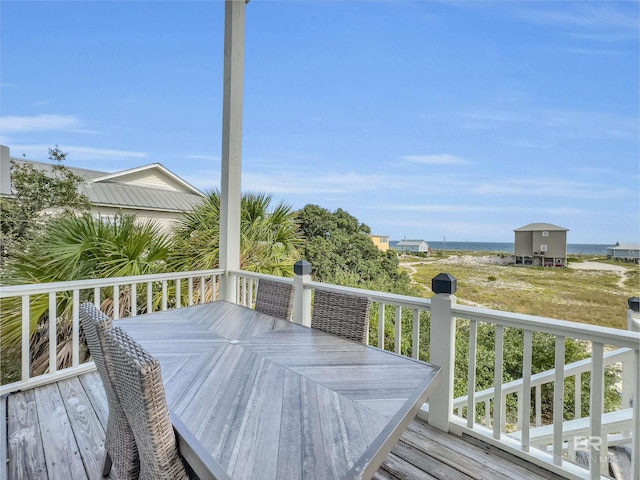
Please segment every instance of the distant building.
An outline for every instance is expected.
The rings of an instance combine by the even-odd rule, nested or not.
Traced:
[[[567,256],[567,235],[568,229],[547,223],[533,223],[514,230],[515,234],[515,264],[538,266],[556,266],[565,267]]]
[[[370,237],[378,249],[384,252],[388,251],[389,249],[389,237],[387,236],[370,235]]]
[[[416,240],[404,239],[397,243],[396,248],[397,250],[402,252],[423,253],[429,253],[429,246],[427,242],[423,240]]]
[[[190,210],[202,201],[204,194],[159,163],[147,165],[112,173],[67,166],[63,165],[82,179],[78,189],[89,198],[91,205],[90,213],[97,218],[111,219],[117,214],[135,214],[139,220],[153,219],[161,228],[168,230],[180,214]],[[0,196],[11,196],[11,161],[20,164],[27,164],[46,173],[52,168],[51,164],[10,157],[10,149],[3,145],[1,149],[0,164]]]
[[[607,247],[607,258],[625,261],[631,261],[636,263],[640,263],[640,244],[628,243],[622,243],[618,242],[613,246]]]

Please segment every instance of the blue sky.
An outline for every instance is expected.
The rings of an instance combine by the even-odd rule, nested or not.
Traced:
[[[375,234],[432,240],[513,241],[513,229],[534,222],[549,222],[569,229],[569,243],[606,243],[639,240],[640,209],[639,138],[639,3],[634,1],[455,2],[447,1],[284,1],[252,0],[247,7],[243,163],[243,190],[272,192],[274,199],[299,208],[310,202],[330,209],[343,208],[370,226]],[[11,148],[11,155],[46,161],[48,148],[57,145],[70,154],[66,165],[112,171],[158,162],[204,191],[220,185],[224,3],[220,1],[93,1],[1,1],[1,58],[0,141]]]

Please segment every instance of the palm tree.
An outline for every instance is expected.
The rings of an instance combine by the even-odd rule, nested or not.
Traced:
[[[281,203],[271,210],[272,195],[264,193],[245,193],[241,200],[240,267],[244,270],[283,276],[293,276],[293,264],[298,260],[303,242],[303,238],[297,222],[297,213],[288,205]],[[216,268],[219,266],[220,212],[220,191],[214,190],[194,210],[183,215],[174,231],[174,246],[170,262],[176,270],[196,270]]]
[[[3,278],[3,283],[14,285],[151,274],[165,271],[169,247],[168,237],[151,221],[138,223],[133,215],[117,216],[113,221],[105,222],[93,218],[87,214],[82,216],[66,215],[50,221],[36,237],[11,261]],[[30,301],[31,367],[34,374],[45,373],[48,368],[48,295],[34,295]],[[2,355],[15,353],[20,347],[21,329],[21,298],[8,298],[0,306],[0,327]],[[58,354],[57,362],[60,367],[71,364],[71,315],[72,303],[71,292],[62,292],[57,295]],[[121,288],[119,297],[120,315],[124,316],[131,307],[130,292],[127,288]],[[113,304],[113,289],[105,289],[101,294],[103,310],[112,314]],[[80,298],[87,299],[92,292],[83,291]],[[146,293],[141,290],[140,297]]]

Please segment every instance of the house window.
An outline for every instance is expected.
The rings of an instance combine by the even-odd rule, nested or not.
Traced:
[[[547,237],[549,236],[549,232],[547,231],[543,231],[542,234],[543,237]]]
[[[546,252],[547,250],[547,245],[542,245],[541,244],[540,249],[542,252]]]
[[[629,252],[627,253],[631,254],[635,254],[635,251],[633,250],[629,250]]]

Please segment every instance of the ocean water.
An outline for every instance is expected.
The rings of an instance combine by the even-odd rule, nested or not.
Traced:
[[[447,241],[446,243],[442,241],[427,241],[432,250],[463,251],[475,252],[480,251],[485,252],[508,253],[512,254],[514,251],[514,242],[471,242]],[[567,247],[568,254],[602,255],[606,255],[606,248],[612,245],[604,244],[568,244]],[[390,248],[394,248],[399,241],[390,241]]]

